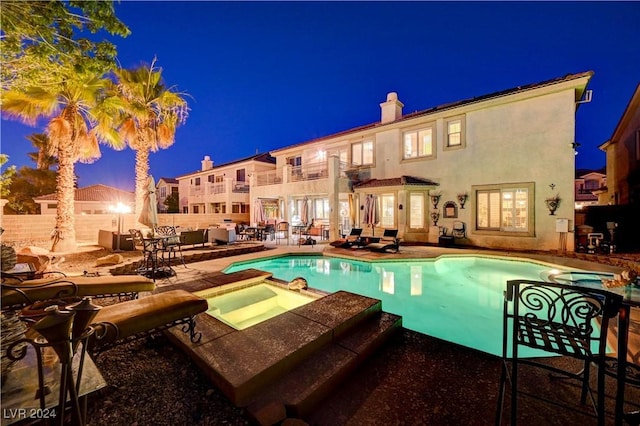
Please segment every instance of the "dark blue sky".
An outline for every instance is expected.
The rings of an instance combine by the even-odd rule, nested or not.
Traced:
[[[115,6],[117,15],[133,32],[128,38],[114,38],[121,66],[130,68],[157,57],[167,84],[189,94],[190,115],[185,125],[178,129],[174,147],[150,155],[151,173],[156,177],[174,177],[197,170],[204,155],[210,155],[216,165],[380,120],[380,104],[391,90],[397,92],[405,113],[588,70],[596,72],[589,87],[593,92],[593,101],[578,109],[576,141],[581,144],[576,160],[578,168],[598,168],[605,165],[604,153],[596,148],[610,137],[640,78],[640,2],[257,2],[141,2],[123,1]],[[130,190],[134,188],[134,153],[130,150],[116,152],[105,146],[102,158],[91,165],[76,165],[80,186],[102,183]],[[44,121],[36,129],[2,119],[2,152],[10,155],[10,164],[34,166],[25,154],[33,149],[25,136],[44,131]]]

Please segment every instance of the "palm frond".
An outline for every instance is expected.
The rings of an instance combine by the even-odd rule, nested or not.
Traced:
[[[47,133],[50,139],[51,143],[52,155],[56,155],[54,154],[57,153],[57,145],[59,141],[70,138],[72,132],[72,128],[71,124],[61,116],[58,116],[50,121],[47,127]]]

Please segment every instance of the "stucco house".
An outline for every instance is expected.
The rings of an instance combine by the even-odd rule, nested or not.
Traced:
[[[129,207],[133,210],[135,203],[135,193],[126,191],[105,185],[99,184],[75,189],[74,195],[75,207],[74,214],[108,214],[119,202]],[[45,215],[50,214],[56,214],[57,206],[56,193],[35,197],[33,200],[41,206],[41,214]]]
[[[610,139],[599,147],[606,152],[606,159],[607,190],[604,196],[608,204],[640,204],[640,84],[638,84]]]
[[[244,222],[248,223],[250,219],[250,211],[249,182],[250,176],[275,169],[275,160],[267,152],[216,166],[209,156],[205,156],[201,163],[201,169],[195,172],[176,177],[179,186],[180,208],[182,213],[211,213],[226,214],[236,222],[240,223]]]
[[[575,187],[575,206],[576,210],[581,210],[587,206],[600,204],[599,195],[603,190],[606,192],[607,179],[606,178],[606,169],[604,168],[600,170],[592,170],[580,169],[576,170]]]
[[[165,177],[161,177],[156,184],[156,193],[158,208],[158,213],[167,213],[168,208],[165,203],[166,200],[170,195],[175,194],[179,195],[179,183],[177,179]]]
[[[451,230],[456,221],[465,223],[466,238],[459,242],[484,247],[552,250],[557,248],[573,250],[573,239],[566,236],[574,229],[575,116],[593,72],[584,72],[404,114],[403,105],[396,93],[389,93],[385,101],[380,104],[381,114],[378,121],[331,135],[274,150],[275,167],[265,171],[257,171],[251,176],[250,203],[266,202],[276,206],[278,219],[295,224],[305,214],[328,225],[331,240],[354,227],[365,227],[365,234],[382,234],[382,229],[398,229],[400,238],[407,242],[437,242],[443,227]],[[368,226],[365,214],[367,201],[376,198],[378,221],[374,227]],[[550,200],[557,197],[561,201],[553,209]]]

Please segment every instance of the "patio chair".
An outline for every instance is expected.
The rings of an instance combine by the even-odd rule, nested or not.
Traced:
[[[396,229],[385,229],[382,237],[379,242],[370,243],[363,248],[378,252],[385,252],[392,249],[395,253],[399,252],[399,241],[401,241],[397,238],[398,230]]]
[[[564,284],[519,280],[509,280],[505,291],[503,317],[503,361],[496,418],[496,426],[501,423],[503,411],[505,387],[507,380],[511,380],[511,424],[515,426],[517,415],[517,399],[519,391],[518,373],[520,364],[545,369],[563,377],[576,379],[582,382],[580,402],[584,405],[588,394],[594,407],[599,425],[605,425],[605,379],[608,331],[609,320],[616,316],[623,301],[623,296],[604,290]],[[583,361],[583,369],[580,373],[568,372],[536,358],[524,358],[519,356],[522,346],[577,359]],[[594,399],[590,386],[590,371],[591,363],[597,364],[597,400]],[[527,393],[527,395],[547,402],[557,404],[536,394]]]
[[[275,234],[276,243],[277,245],[279,240],[283,239],[287,241],[287,246],[289,243],[289,223],[287,222],[281,222],[276,225]]]
[[[452,236],[455,238],[465,238],[466,236],[466,230],[464,222],[458,221],[454,221],[452,231]]]
[[[186,268],[186,264],[182,253],[181,246],[182,244],[181,239],[174,226],[158,226],[156,229],[156,233],[161,237],[167,237],[162,239],[161,246],[163,259],[166,252],[168,259],[168,265],[171,269],[171,258],[176,258],[178,252],[179,253],[180,259],[184,267]]]
[[[344,237],[338,240],[331,242],[330,245],[334,247],[341,248],[349,248],[359,241],[363,230],[362,228],[352,228],[350,233],[345,239]]]

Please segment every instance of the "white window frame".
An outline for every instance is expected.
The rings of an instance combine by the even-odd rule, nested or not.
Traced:
[[[459,116],[449,117],[444,120],[444,143],[443,150],[452,150],[461,149],[466,147],[466,118],[464,114]],[[459,143],[452,144],[450,141],[450,136],[451,134],[449,130],[450,124],[459,121],[460,125],[460,131],[455,133],[459,135]]]
[[[361,141],[351,143],[350,151],[351,157],[351,163],[355,165],[362,166],[373,166],[375,163],[375,144],[373,138],[366,138]],[[365,162],[365,145],[371,145],[371,162]],[[360,148],[360,152],[356,154],[353,150],[358,147]]]
[[[413,160],[420,159],[435,158],[436,154],[436,128],[435,123],[430,123],[425,125],[404,130],[402,136],[402,160]],[[423,148],[425,145],[420,140],[421,133],[428,132],[426,131],[431,131],[430,153],[425,154]],[[411,151],[408,156],[407,149],[407,137],[411,136],[415,137],[415,146],[411,146]]]
[[[396,227],[396,193],[384,193],[379,195],[378,196],[380,226],[384,228],[395,229]]]
[[[427,214],[428,200],[427,196],[425,192],[409,192],[407,197],[408,203],[408,225],[409,229],[414,230],[422,230],[426,229],[426,220]],[[414,211],[418,212],[418,210],[421,217],[420,223],[413,223],[413,217]],[[418,197],[422,199],[420,203],[414,201],[414,197]]]
[[[515,183],[492,185],[481,185],[472,187],[473,191],[473,208],[474,228],[476,233],[490,235],[535,236],[535,205],[534,190],[535,184],[532,182]],[[499,194],[499,203],[498,212],[494,212],[497,216],[492,217],[497,220],[497,224],[491,224],[491,217],[487,218],[488,226],[480,226],[480,217],[479,204],[482,194]],[[507,195],[515,195],[516,193],[525,194],[525,201],[526,216],[524,226],[516,226],[513,222],[509,222],[509,217],[513,218],[522,217],[518,213],[518,209],[521,209],[520,203],[522,199],[516,201],[511,208],[508,208],[505,201]],[[487,214],[491,215],[492,211]]]

